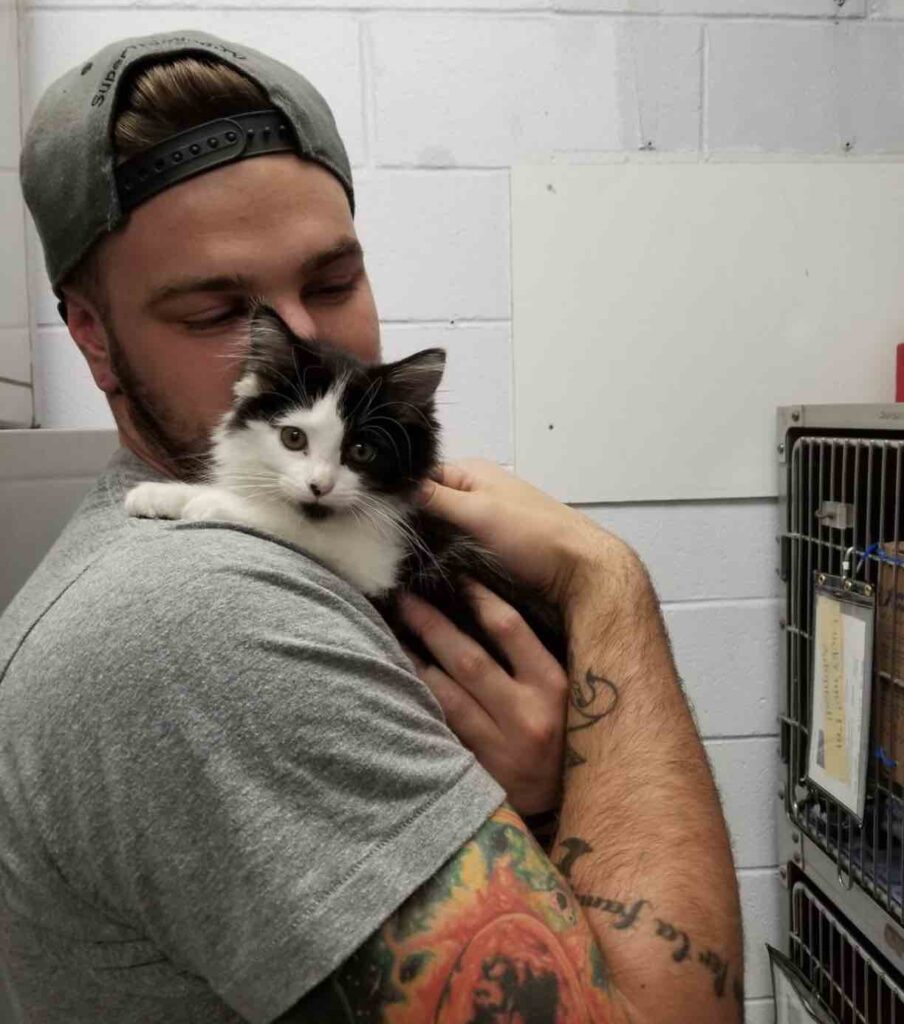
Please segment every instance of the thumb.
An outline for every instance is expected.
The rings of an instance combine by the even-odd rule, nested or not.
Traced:
[[[415,503],[421,508],[462,528],[467,530],[472,517],[469,513],[468,501],[469,493],[446,486],[436,481],[428,479],[421,484],[414,496]]]

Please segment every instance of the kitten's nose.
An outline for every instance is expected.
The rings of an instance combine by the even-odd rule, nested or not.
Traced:
[[[331,492],[334,487],[334,483],[331,482],[319,484],[311,482],[309,486],[311,491],[315,497],[321,497]]]

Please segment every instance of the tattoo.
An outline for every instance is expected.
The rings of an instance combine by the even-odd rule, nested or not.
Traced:
[[[586,759],[576,752],[569,742],[565,742],[565,759],[564,766],[566,769],[575,767],[586,763]]]
[[[629,906],[621,901],[605,899],[601,897],[578,894],[577,898],[579,903],[583,906],[599,910],[603,912],[615,915],[617,919],[613,922],[612,927],[618,930],[626,930],[634,925],[642,907],[649,904],[647,900],[638,900]]]
[[[730,975],[731,977],[731,991],[735,999],[742,1005],[744,1000],[743,979],[737,970],[733,971],[729,962],[712,949],[696,950],[687,932],[658,916],[652,916],[653,907],[650,901],[641,899],[628,903],[585,893],[577,893],[576,897],[581,906],[612,916],[611,927],[622,931],[635,929],[643,925],[652,925],[652,934],[671,946],[671,959],[676,963],[694,963],[706,970],[712,977],[713,992],[719,999],[726,995]]]
[[[428,1021],[438,1024],[459,1021],[469,1024],[556,1024],[560,1021],[611,1021],[611,984],[608,967],[573,894],[512,809],[503,806],[334,973],[279,1020],[283,1023],[309,1021],[319,1024]]]
[[[614,684],[606,678],[596,675],[588,668],[583,684],[578,681],[571,682],[571,705],[578,717],[578,723],[569,727],[568,731],[573,732],[591,727],[614,710],[618,701],[618,692]]]
[[[576,860],[584,854],[592,852],[593,848],[581,838],[577,837],[569,837],[558,843],[566,848],[566,855],[555,865],[566,879],[571,880],[571,870]]]
[[[610,680],[594,674],[592,670],[587,669],[584,680],[572,681],[570,685],[571,723],[565,731],[570,734],[592,727],[615,710],[618,703],[619,695],[617,688]],[[586,759],[576,751],[570,742],[566,742],[565,768],[569,769],[586,763]]]

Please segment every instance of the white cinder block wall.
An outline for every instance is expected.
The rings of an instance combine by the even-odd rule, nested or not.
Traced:
[[[436,343],[448,347],[451,363],[444,399],[449,455],[477,454],[512,464],[509,167],[514,161],[622,150],[855,154],[904,151],[904,0],[458,0],[279,0],[278,8],[246,0],[174,4],[169,0],[39,0],[25,6],[20,25],[26,117],[48,81],[112,38],[189,27],[203,28],[266,50],[308,74],[332,104],[355,166],[360,225],[382,318],[387,359]],[[779,599],[774,571],[776,515],[770,500],[596,507],[586,511],[630,540],[649,562],[663,600],[678,660],[718,779],[731,826],[746,916],[749,1021],[771,1021],[764,940],[778,941],[775,832]],[[37,259],[31,260],[37,299],[36,384],[39,421],[47,427],[109,426],[110,417],[56,314]],[[638,416],[655,415],[638,395]],[[607,436],[603,409],[598,434]]]

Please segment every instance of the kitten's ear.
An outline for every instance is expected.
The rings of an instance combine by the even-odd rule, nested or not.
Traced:
[[[249,312],[249,325],[250,341],[249,358],[252,363],[260,360],[270,362],[275,353],[286,350],[293,335],[290,329],[276,311],[262,300],[252,300]]]
[[[445,366],[446,353],[444,349],[434,348],[424,350],[397,362],[383,365],[384,379],[395,395],[407,402],[417,405],[423,405],[433,398],[442,378]]]
[[[262,300],[253,300],[249,313],[249,327],[250,341],[247,358],[242,377],[234,389],[236,395],[248,397],[261,392],[265,386],[261,381],[275,376],[283,379],[299,377],[310,367],[323,365],[323,355],[317,345],[297,336],[276,311]]]

